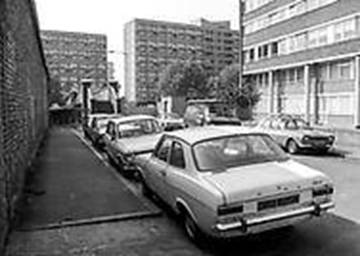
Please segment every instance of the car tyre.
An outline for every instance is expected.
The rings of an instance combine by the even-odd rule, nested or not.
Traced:
[[[200,244],[204,241],[204,237],[201,232],[197,225],[189,213],[184,213],[183,219],[183,223],[185,231],[188,237],[194,242]]]
[[[141,191],[144,196],[150,198],[152,198],[154,194],[153,195],[153,191],[150,188],[146,183],[142,177],[141,184]]]
[[[325,147],[326,148],[321,148],[317,150],[318,152],[319,153],[323,155],[325,155],[329,153],[329,148]]]
[[[286,148],[288,152],[288,153],[293,154],[294,154],[298,153],[299,149],[297,143],[296,144],[295,140],[291,139],[289,140],[288,141],[286,145]]]

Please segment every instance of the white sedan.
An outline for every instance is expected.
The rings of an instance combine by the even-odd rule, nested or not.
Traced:
[[[119,169],[124,175],[131,176],[137,175],[137,171],[134,167],[133,160],[136,155],[145,154],[153,151],[161,135],[162,130],[159,121],[154,117],[147,115],[133,115],[129,116],[126,116],[109,121],[106,128],[106,132],[103,138],[105,151],[111,161],[116,164]]]
[[[209,236],[219,238],[241,236],[290,225],[302,220],[315,216],[319,216],[324,212],[334,207],[332,196],[334,189],[331,180],[324,174],[299,163],[289,158],[270,136],[252,131],[244,127],[232,126],[208,126],[185,129],[163,134],[153,153],[136,157],[135,162],[142,175],[143,191],[147,194],[155,194],[168,204],[178,214],[182,217],[185,229],[189,236],[195,240],[199,238]]]

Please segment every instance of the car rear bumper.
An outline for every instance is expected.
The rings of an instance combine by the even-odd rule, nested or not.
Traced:
[[[240,231],[245,234],[250,229],[259,226],[264,226],[269,225],[276,228],[276,223],[279,223],[279,226],[285,226],[284,224],[288,223],[289,226],[294,220],[301,219],[301,217],[318,216],[335,206],[333,202],[326,202],[328,203],[319,204],[284,212],[271,214],[269,215],[247,219],[240,218],[238,221],[224,224],[218,223],[214,226],[215,232],[221,233],[236,230]]]

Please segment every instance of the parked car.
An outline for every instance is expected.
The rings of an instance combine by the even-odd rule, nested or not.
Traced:
[[[158,119],[148,115],[132,115],[130,116],[125,116],[121,118],[109,121],[106,128],[106,133],[104,137],[105,147],[105,151],[112,162],[114,162],[123,174],[129,176],[136,175],[136,168],[134,168],[133,160],[136,155],[148,153],[153,151],[157,142],[161,135],[162,130]]]
[[[291,115],[282,114],[278,115],[271,115],[263,119],[256,127],[257,130],[261,132],[267,133],[272,136],[275,141],[281,146],[287,150],[290,154],[294,154],[299,152],[300,150],[309,149],[320,151],[324,153],[328,151],[334,144],[335,138],[334,134],[327,132],[317,130],[312,127],[306,122],[302,118]]]
[[[220,101],[216,99],[199,99],[197,100],[189,100],[187,103],[184,114],[184,122],[186,127],[199,126],[207,125],[211,124],[218,125],[241,125],[240,119],[236,117],[234,113],[225,102]]]
[[[144,194],[148,195],[155,194],[165,202],[182,218],[185,230],[190,238],[197,240],[203,237],[227,238],[256,233],[293,224],[301,220],[320,215],[329,209],[334,207],[332,196],[334,189],[331,180],[322,173],[292,160],[273,140],[269,135],[254,132],[251,128],[232,126],[205,126],[185,129],[163,134],[152,154],[136,157],[136,164],[141,174]]]
[[[167,113],[165,114],[160,119],[161,125],[165,132],[166,131],[172,131],[185,128],[184,121],[182,117],[179,114],[175,113]]]
[[[92,142],[94,146],[95,146],[101,150],[103,150],[104,145],[103,136],[104,135],[106,130],[106,126],[109,121],[113,119],[119,118],[122,116],[119,114],[90,114],[88,118],[88,122],[83,126],[84,136]]]

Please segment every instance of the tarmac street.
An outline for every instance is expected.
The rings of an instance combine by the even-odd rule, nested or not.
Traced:
[[[137,182],[123,178],[106,161],[104,155],[92,148],[88,142],[82,138],[80,132],[67,129],[61,129],[50,132],[49,142],[43,153],[37,166],[40,170],[47,166],[48,174],[39,180],[47,181],[40,184],[45,193],[32,195],[35,202],[29,213],[39,212],[40,216],[48,217],[52,212],[51,203],[56,204],[60,201],[51,202],[44,197],[59,195],[61,187],[65,190],[64,194],[70,197],[69,188],[82,190],[81,185],[85,185],[87,192],[75,193],[80,200],[76,203],[61,201],[62,205],[53,205],[55,210],[71,214],[76,207],[88,209],[69,216],[77,217],[80,221],[61,222],[56,225],[43,225],[31,214],[25,220],[35,220],[36,225],[29,228],[19,228],[11,233],[7,250],[7,256],[17,255],[21,256],[30,255],[139,255],[201,255],[254,255],[258,256],[267,255],[277,256],[282,255],[312,255],[316,256],[331,255],[360,255],[360,210],[359,194],[360,176],[359,168],[360,159],[348,158],[344,155],[332,152],[327,155],[302,154],[294,156],[296,160],[327,173],[334,181],[336,189],[336,209],[330,213],[287,229],[273,231],[254,236],[223,242],[210,242],[199,246],[189,241],[181,225],[172,212],[158,200],[149,200],[141,196],[140,186]],[[145,209],[146,215],[133,215],[126,218],[116,218],[122,209],[131,209],[122,205],[135,202]],[[57,183],[55,178],[50,179],[51,173],[49,168],[56,165],[63,177],[57,182],[64,182],[62,186],[49,186],[47,182]],[[128,200],[115,199],[123,191],[129,191]],[[69,169],[74,162],[79,170]],[[101,218],[93,218],[95,214],[101,213]],[[65,157],[66,161],[59,161],[60,156]],[[54,215],[58,221],[63,215]],[[91,208],[104,207],[101,211]],[[93,214],[89,222],[88,215]],[[55,188],[56,193],[50,191]],[[108,202],[96,202],[104,200]],[[47,213],[41,213],[45,209]]]

